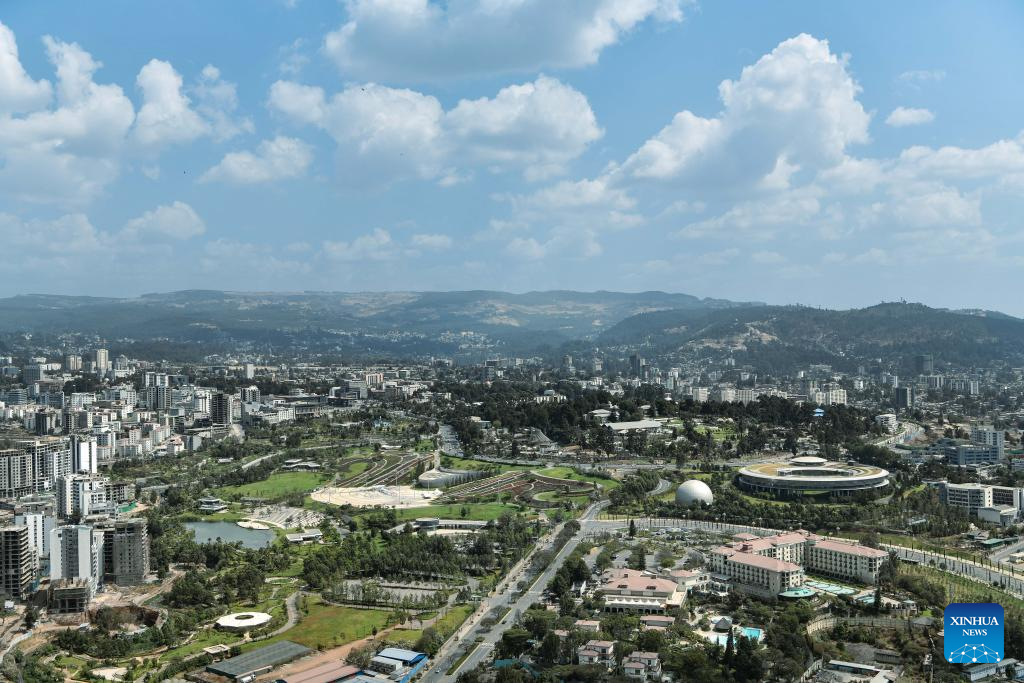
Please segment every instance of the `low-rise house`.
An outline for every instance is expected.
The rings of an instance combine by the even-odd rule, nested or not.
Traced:
[[[611,669],[615,664],[614,649],[615,641],[591,640],[579,647],[577,653],[580,664],[599,664]]]
[[[623,664],[623,670],[626,677],[631,679],[644,681],[653,680],[658,680],[661,675],[661,666],[658,654],[654,652],[632,652]]]

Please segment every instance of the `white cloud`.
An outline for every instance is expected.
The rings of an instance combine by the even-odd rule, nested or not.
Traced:
[[[123,239],[150,239],[169,238],[179,240],[183,240],[198,236],[205,232],[205,224],[192,207],[182,201],[176,201],[169,205],[162,205],[131,220],[126,224],[120,234]]]
[[[193,140],[210,132],[210,127],[192,107],[190,98],[183,92],[183,79],[169,62],[153,59],[140,69],[136,82],[143,95],[143,104],[139,110],[134,131],[135,139],[143,146],[156,147]]]
[[[347,23],[326,36],[323,49],[345,75],[368,80],[414,81],[509,72],[536,71],[545,68],[580,67],[596,63],[602,51],[617,42],[644,21],[681,22],[683,0],[490,0],[482,2],[463,0],[441,3],[428,0],[347,0]]]
[[[752,65],[744,68],[738,81],[724,80],[718,88],[725,109],[716,118],[704,118],[685,110],[675,115],[673,121],[626,160],[621,169],[632,178],[682,181],[693,185],[710,184],[743,188],[759,182],[767,183],[766,190],[788,185],[790,176],[799,168],[828,168],[842,162],[849,145],[867,142],[870,116],[857,99],[860,88],[847,70],[847,59],[831,53],[828,42],[803,34],[783,42]]]
[[[51,84],[46,80],[35,81],[25,71],[20,61],[15,35],[8,27],[0,22],[0,114],[18,113],[32,111],[47,106],[52,96]]]
[[[203,69],[195,86],[191,89],[197,100],[196,110],[208,123],[213,138],[218,141],[226,140],[243,133],[252,133],[255,128],[250,118],[235,118],[235,113],[238,107],[237,89],[235,84],[222,79],[219,69],[212,65],[207,65]]]
[[[262,141],[255,152],[246,151],[229,153],[216,165],[205,172],[200,178],[200,182],[220,181],[237,184],[251,184],[272,182],[285,179],[291,179],[303,176],[313,159],[313,149],[301,140],[282,136],[273,139]]]
[[[806,225],[813,219],[820,215],[821,205],[817,197],[804,192],[778,193],[768,198],[739,202],[723,213],[715,217],[692,223],[677,232],[676,236],[688,239],[702,238],[714,235],[728,237],[738,237],[763,240],[772,238],[780,231]]]
[[[943,81],[946,76],[946,71],[939,69],[933,69],[929,70],[908,70],[903,72],[897,77],[900,82],[915,88],[919,88],[923,85],[933,83],[937,83]]]
[[[299,38],[278,50],[278,57],[280,61],[278,69],[282,75],[290,77],[295,77],[299,75],[303,69],[309,62],[309,58],[304,52],[306,45],[304,38]]]
[[[134,117],[134,107],[118,85],[97,85],[92,76],[101,65],[77,45],[61,42],[46,36],[44,42],[49,60],[57,71],[56,106],[29,111],[22,116],[0,116],[0,191],[23,201],[46,203],[81,204],[94,197],[118,175],[118,156]],[[11,53],[7,52],[5,70],[12,72]],[[22,97],[17,107],[24,107],[31,99]]]
[[[930,123],[936,118],[930,110],[923,108],[908,108],[900,106],[891,112],[885,121],[887,125],[894,127],[902,127],[920,125]]]
[[[412,246],[418,248],[434,250],[440,250],[449,249],[454,242],[450,236],[443,234],[414,234],[411,239]]]
[[[27,221],[10,214],[0,213],[0,240],[8,249],[42,251],[55,255],[78,256],[88,253],[100,251],[108,241],[107,236],[93,227],[86,215],[80,213],[68,214],[52,220],[32,219]],[[15,266],[20,259],[10,259],[6,262],[5,267]],[[45,235],[45,239],[40,239],[40,235]]]
[[[539,260],[545,257],[546,253],[545,247],[538,242],[534,237],[524,238],[519,237],[509,241],[505,248],[505,252],[511,256],[518,258],[529,260]]]
[[[533,82],[502,88],[495,97],[461,101],[446,116],[445,123],[458,145],[470,151],[481,163],[524,167],[528,176],[538,178],[562,172],[566,163],[584,152],[589,145],[604,135],[584,94],[552,78],[541,75]]]
[[[351,86],[328,98],[322,89],[281,80],[272,85],[268,102],[271,109],[299,123],[314,125],[328,132],[339,144],[339,172],[344,183],[386,182],[406,178],[434,179],[445,187],[465,180],[467,167],[484,167],[490,170],[520,170],[530,179],[564,171],[564,166],[603,134],[586,99],[581,93],[553,78],[539,76],[535,81],[502,89],[495,97],[461,101],[447,113],[436,98],[410,89],[392,88],[372,83]]]
[[[387,230],[378,228],[370,233],[360,236],[350,241],[325,241],[322,246],[324,255],[330,260],[352,262],[371,260],[372,261],[382,261],[391,259],[398,255],[399,246],[392,238]]]

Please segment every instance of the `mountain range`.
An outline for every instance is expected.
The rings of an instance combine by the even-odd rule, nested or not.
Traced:
[[[647,355],[701,353],[718,348],[770,364],[768,359],[784,357],[791,362],[824,362],[927,352],[964,363],[1024,357],[1024,320],[982,309],[956,311],[904,303],[886,303],[860,309],[837,310],[713,299],[655,291],[634,293],[551,291],[516,294],[492,291],[415,292],[309,292],[277,293],[189,290],[124,298],[42,295],[23,295],[0,299],[0,334],[27,332],[44,335],[83,334],[126,344],[159,343],[165,348],[193,346],[188,355],[238,349],[287,350],[356,356],[405,357],[424,355],[450,355],[469,359],[498,353],[555,355],[567,349],[583,354],[600,348],[622,353],[642,348]]]

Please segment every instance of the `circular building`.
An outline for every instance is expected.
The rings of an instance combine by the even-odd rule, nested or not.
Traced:
[[[694,479],[682,483],[677,489],[675,495],[676,504],[684,506],[690,506],[697,503],[709,506],[713,504],[713,494],[711,490],[705,482]]]
[[[265,626],[271,621],[272,617],[270,614],[259,612],[244,612],[225,615],[216,620],[216,627],[220,629],[232,631],[247,631]]]
[[[793,497],[807,495],[829,495],[840,497],[863,492],[877,492],[889,484],[889,472],[879,467],[854,463],[829,462],[822,458],[806,456],[785,461],[760,463],[744,467],[738,471],[737,482],[740,487],[751,492],[767,492],[783,497]]]

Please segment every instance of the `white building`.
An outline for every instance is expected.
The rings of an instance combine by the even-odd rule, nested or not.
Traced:
[[[52,582],[62,579],[83,579],[89,582],[92,594],[102,582],[103,572],[103,551],[104,533],[87,525],[65,525],[56,527],[50,532],[50,577]]]

